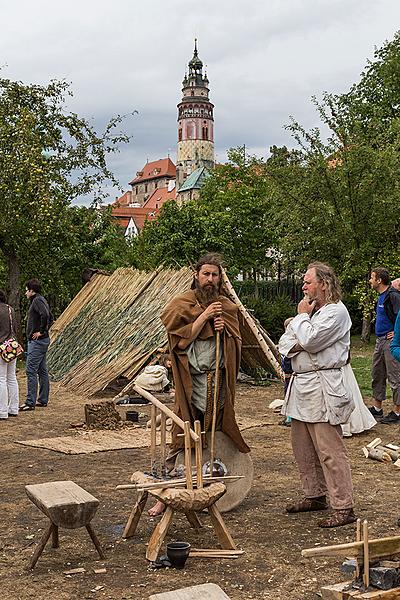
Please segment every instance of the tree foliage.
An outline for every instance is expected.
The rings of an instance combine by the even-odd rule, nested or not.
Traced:
[[[147,223],[137,244],[138,263],[150,269],[160,264],[179,265],[195,262],[200,255],[209,251],[215,251],[223,254],[231,272],[245,271],[254,272],[263,271],[272,260],[269,255],[274,243],[274,234],[270,224],[271,218],[268,197],[268,182],[265,176],[265,163],[253,157],[243,157],[242,149],[232,149],[229,154],[230,162],[215,169],[206,181],[199,199],[184,204],[180,207],[174,202],[169,202],[164,205],[157,220]]]
[[[64,275],[56,262],[64,253],[68,256],[74,236],[72,229],[78,224],[69,207],[72,200],[84,194],[92,193],[96,200],[102,197],[101,189],[107,179],[117,183],[107,165],[106,158],[108,153],[117,151],[118,144],[129,140],[126,136],[114,132],[122,119],[118,116],[110,121],[102,135],[98,135],[86,120],[74,113],[68,112],[65,107],[66,96],[70,93],[68,84],[54,80],[48,86],[28,85],[6,79],[0,79],[0,251],[7,269],[7,286],[10,292],[10,302],[18,309],[21,272],[27,273],[28,265],[31,270],[30,277],[48,268],[47,281],[51,270],[53,287],[64,284]],[[79,224],[79,229],[82,233],[85,225]]]

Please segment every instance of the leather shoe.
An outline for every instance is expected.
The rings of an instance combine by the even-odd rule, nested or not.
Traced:
[[[328,507],[326,500],[326,496],[319,496],[321,497],[309,498],[305,498],[295,503],[286,506],[286,512],[291,513],[309,512],[316,511],[326,510]]]
[[[19,409],[20,412],[33,411],[36,409],[34,408],[36,407],[25,404],[26,405],[21,406]]]
[[[322,528],[331,528],[338,527],[350,524],[356,521],[357,517],[355,516],[353,508],[348,509],[335,510],[325,519],[319,522],[318,526]]]

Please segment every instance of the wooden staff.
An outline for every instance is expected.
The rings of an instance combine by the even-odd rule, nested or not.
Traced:
[[[361,519],[359,518],[357,519],[356,528],[356,542],[357,542],[361,541],[362,537],[361,530]],[[358,559],[356,559],[356,577],[357,579],[360,575],[360,566],[358,562]]]
[[[364,553],[363,551],[364,557],[364,575],[363,579],[366,590],[369,586],[369,554],[368,531],[368,524],[367,520],[364,520],[363,525],[363,547]]]
[[[220,361],[220,341],[221,337],[219,331],[216,331],[216,349],[215,356],[216,364],[215,368],[214,391],[213,403],[212,422],[211,434],[210,455],[210,472],[211,478],[213,475],[215,456],[215,438],[217,413],[219,390]]]
[[[196,420],[194,423],[194,428],[195,432],[199,437],[199,441],[195,443],[195,453],[196,469],[197,489],[201,489],[203,486],[202,463],[203,465],[202,452],[201,427],[200,420]]]
[[[271,349],[269,347],[266,341],[257,328],[253,320],[237,295],[223,268],[222,269],[222,276],[223,282],[231,300],[238,306],[239,310],[253,333],[266,357],[276,373],[280,377],[283,382],[284,380],[284,374],[280,365]]]
[[[185,438],[184,436],[185,446],[185,465],[186,487],[189,491],[193,489],[192,471],[191,452],[190,426],[190,422],[185,420],[184,425],[184,430]]]
[[[161,417],[160,424],[160,451],[161,473],[162,477],[165,477],[166,473],[166,445],[167,447],[166,440],[166,417],[165,413],[161,412],[160,417]]]
[[[150,471],[154,476],[156,473],[156,425],[157,407],[152,404],[151,407],[151,438],[150,451],[151,467]]]

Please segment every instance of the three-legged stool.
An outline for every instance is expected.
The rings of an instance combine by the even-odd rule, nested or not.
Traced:
[[[34,553],[27,567],[32,570],[44,549],[48,540],[52,535],[52,548],[59,548],[58,528],[74,529],[82,527],[86,528],[94,544],[101,559],[103,559],[104,555],[99,541],[90,523],[96,512],[100,501],[72,481],[57,481],[53,482],[25,486],[26,493],[31,501],[49,518],[50,522],[34,552]]]

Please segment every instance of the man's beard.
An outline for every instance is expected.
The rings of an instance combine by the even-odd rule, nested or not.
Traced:
[[[214,284],[207,284],[203,287],[200,287],[198,282],[199,281],[195,280],[195,294],[197,299],[202,306],[207,306],[218,300],[220,293],[219,286],[215,286]]]

